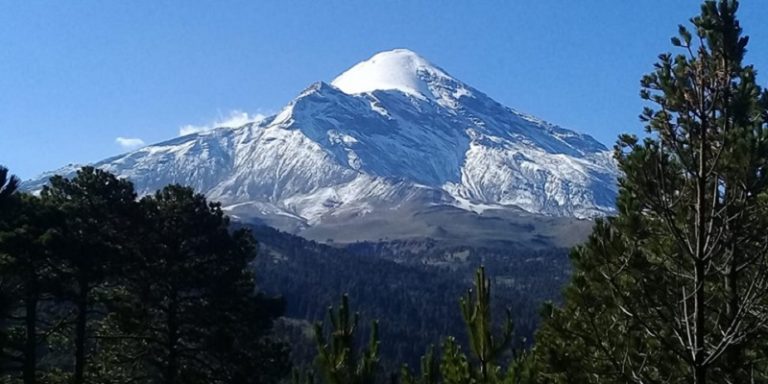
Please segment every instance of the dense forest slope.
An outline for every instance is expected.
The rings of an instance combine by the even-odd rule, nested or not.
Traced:
[[[498,311],[511,307],[518,337],[530,341],[537,324],[539,305],[546,300],[557,300],[561,287],[567,279],[569,267],[566,249],[531,250],[511,248],[504,250],[459,246],[446,247],[431,239],[383,242],[363,242],[335,247],[314,242],[263,226],[253,226],[252,230],[261,245],[255,268],[260,289],[266,292],[283,296],[288,301],[284,331],[293,335],[293,353],[299,361],[307,361],[314,352],[314,346],[308,338],[311,334],[308,328],[311,323],[324,319],[328,306],[337,304],[342,293],[348,293],[353,307],[360,312],[365,321],[379,319],[383,353],[385,362],[406,361],[415,367],[426,345],[439,343],[441,335],[463,335],[463,325],[456,300],[472,285],[473,270],[484,264],[493,280],[495,302]]]

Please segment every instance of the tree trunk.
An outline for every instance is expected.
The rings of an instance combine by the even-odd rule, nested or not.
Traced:
[[[706,382],[706,376],[707,372],[706,367],[700,364],[697,364],[695,368],[695,384],[705,384]]]
[[[73,384],[84,384],[85,358],[86,335],[87,315],[87,303],[89,286],[87,280],[81,276],[79,283],[79,291],[77,301],[77,313],[75,335],[75,368],[73,380]]]
[[[24,347],[23,376],[23,384],[36,384],[37,347],[37,331],[36,327],[37,323],[37,315],[38,295],[36,283],[31,282],[27,290],[27,296],[25,300],[25,343]]]
[[[167,347],[167,363],[164,381],[165,384],[176,384],[178,373],[178,353],[177,349],[178,335],[177,308],[177,300],[175,292],[170,299],[168,316],[167,321],[168,330]]]
[[[698,157],[698,170],[696,176],[696,188],[697,195],[695,209],[695,236],[696,243],[695,247],[694,264],[694,346],[693,367],[695,384],[706,384],[706,368],[704,364],[706,346],[705,345],[705,321],[706,317],[705,308],[705,285],[706,261],[705,248],[707,233],[706,221],[707,203],[706,189],[707,185],[707,170],[708,122],[706,118],[702,117],[699,135],[700,145]],[[701,111],[706,110],[702,104]],[[703,98],[704,91],[702,89],[701,93]]]
[[[739,258],[734,248],[730,266],[725,281],[726,289],[728,296],[727,319],[729,324],[734,321],[739,311],[738,273],[737,269]],[[742,377],[741,370],[743,363],[741,358],[742,348],[739,344],[732,344],[727,351],[725,359],[726,365],[725,375],[734,382],[740,382],[740,378]]]
[[[697,260],[696,265],[695,277],[696,291],[694,300],[695,302],[695,335],[694,348],[695,346],[693,366],[694,364],[694,384],[706,384],[706,367],[704,366],[705,336],[704,322],[705,318],[704,309],[704,286],[703,282],[704,268],[703,262]]]

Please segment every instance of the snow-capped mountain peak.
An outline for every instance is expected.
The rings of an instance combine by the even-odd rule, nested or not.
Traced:
[[[334,79],[331,84],[349,95],[378,91],[397,90],[413,96],[436,100],[442,97],[435,88],[436,84],[454,83],[459,84],[454,78],[413,51],[406,49],[396,49],[378,53],[370,58],[355,65]]]
[[[506,210],[556,216],[593,217],[613,212],[617,172],[608,149],[593,138],[514,111],[455,78],[412,51],[399,49],[377,54],[347,70],[329,84],[320,81],[310,86],[273,117],[234,128],[222,127],[207,133],[183,136],[98,162],[94,165],[132,180],[140,193],[149,193],[170,183],[187,184],[228,206],[236,216],[270,218],[311,226],[393,210],[451,206],[469,211]],[[25,183],[28,190],[39,189],[47,177]],[[70,175],[75,171],[72,166],[58,172]]]

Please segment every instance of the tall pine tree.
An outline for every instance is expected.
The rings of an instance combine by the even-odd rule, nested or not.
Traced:
[[[18,187],[18,179],[10,174],[7,168],[0,166],[0,231],[4,230],[7,226],[6,221],[10,216],[12,197]],[[5,278],[0,278],[0,315],[6,316],[9,309],[9,302],[12,298],[12,294],[10,294]],[[2,351],[7,343],[7,335],[5,331],[4,326],[0,326],[0,371],[2,371],[6,365],[7,358]],[[4,257],[1,253],[0,257]]]
[[[61,291],[59,270],[60,262],[55,251],[58,237],[56,223],[60,221],[61,217],[56,210],[41,204],[38,198],[30,195],[21,195],[9,209],[12,214],[7,220],[8,228],[0,231],[0,276],[2,276],[3,293],[7,295],[6,312],[2,321],[4,333],[10,334],[10,338],[2,350],[3,355],[8,362],[4,366],[7,379],[20,376],[24,384],[35,384],[39,375],[38,368],[41,358],[47,354],[51,340],[63,323],[60,317],[61,308],[57,305],[55,293]]]
[[[172,185],[142,200],[142,240],[138,253],[125,271],[126,300],[130,305],[116,305],[114,315],[116,328],[122,339],[138,341],[128,344],[135,359],[118,358],[121,364],[139,364],[142,382],[169,384],[220,383],[224,384],[275,383],[287,373],[289,366],[287,348],[269,336],[273,320],[283,313],[284,305],[281,300],[267,298],[257,294],[250,265],[255,255],[255,245],[249,232],[245,230],[230,231],[228,220],[218,203],[211,203],[189,188]]]
[[[650,103],[641,115],[648,133],[644,140],[630,135],[621,136],[615,152],[621,171],[618,216],[598,222],[588,242],[573,252],[574,278],[565,293],[565,306],[544,311],[547,319],[538,336],[538,353],[544,367],[547,382],[730,383],[764,380],[765,343],[763,337],[768,316],[768,135],[766,128],[767,94],[756,84],[754,68],[742,64],[747,43],[736,16],[737,1],[704,2],[699,16],[692,18],[693,32],[680,25],[679,36],[671,40],[681,54],[661,54],[653,72],[642,79],[641,97]]]
[[[43,202],[61,211],[64,218],[61,228],[62,241],[57,250],[63,261],[61,266],[62,274],[67,280],[60,295],[69,299],[74,308],[74,329],[72,333],[72,341],[74,354],[72,374],[74,384],[81,384],[85,382],[90,343],[93,339],[93,324],[98,318],[96,308],[102,305],[95,300],[94,292],[108,288],[109,277],[120,269],[130,252],[134,219],[138,212],[135,192],[130,181],[119,179],[110,173],[91,167],[83,167],[72,180],[57,175],[50,179],[50,184],[43,189],[41,196]]]

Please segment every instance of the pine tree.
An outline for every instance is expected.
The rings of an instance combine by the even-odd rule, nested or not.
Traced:
[[[484,267],[480,267],[476,273],[475,288],[477,296],[473,299],[471,290],[460,301],[461,314],[467,327],[470,346],[479,363],[477,376],[482,382],[486,382],[492,377],[498,375],[499,367],[493,365],[507,348],[512,340],[513,328],[510,311],[508,310],[503,332],[499,340],[492,335],[492,322],[490,300],[490,280],[486,278]]]
[[[681,382],[701,384],[708,382],[753,382],[765,379],[762,338],[768,318],[768,184],[768,131],[766,125],[768,95],[756,84],[754,67],[742,65],[747,41],[736,18],[737,1],[704,2],[700,15],[692,19],[693,33],[682,25],[672,43],[683,52],[677,55],[661,54],[653,72],[642,79],[641,97],[650,104],[641,115],[649,134],[642,140],[628,134],[620,137],[615,153],[623,176],[619,179],[618,216],[597,223],[588,243],[573,252],[574,277],[566,291],[564,308],[549,307],[544,314],[548,319],[538,335],[538,352],[549,382]]]
[[[494,337],[491,304],[491,282],[486,276],[484,267],[480,267],[475,274],[474,291],[470,290],[459,301],[462,316],[466,325],[469,344],[472,355],[467,357],[454,337],[447,337],[443,344],[443,351],[440,360],[435,356],[432,348],[422,359],[419,377],[413,377],[406,366],[402,371],[402,383],[407,384],[513,384],[533,383],[535,377],[534,368],[528,354],[518,349],[511,348],[514,336],[511,311],[507,310],[506,317],[500,337]],[[505,364],[502,362],[505,358],[509,361]]]
[[[273,383],[284,377],[290,368],[286,346],[269,338],[272,321],[283,312],[284,304],[279,300],[267,298],[257,294],[249,265],[255,256],[253,240],[249,232],[242,230],[231,232],[228,219],[223,213],[219,204],[206,202],[205,197],[187,188],[175,185],[166,187],[152,196],[142,199],[142,240],[139,251],[125,271],[126,299],[113,305],[113,334],[119,334],[135,359],[118,356],[112,362],[124,367],[138,366],[141,382],[171,384],[218,383]]]
[[[91,167],[83,167],[72,180],[57,175],[50,179],[50,185],[46,186],[41,193],[43,203],[60,210],[64,218],[61,228],[61,241],[57,250],[63,261],[61,268],[68,281],[59,295],[66,298],[74,305],[75,318],[72,339],[74,350],[73,384],[81,384],[85,382],[90,343],[93,339],[92,326],[97,319],[94,309],[102,304],[96,302],[94,293],[108,288],[108,281],[113,272],[119,270],[129,251],[127,245],[131,244],[134,218],[137,213],[136,194],[130,181],[119,179],[110,173]]]
[[[12,195],[16,192],[18,185],[18,180],[13,176],[9,176],[9,172],[7,168],[0,166],[0,231],[4,230],[7,226],[6,220],[10,217]],[[6,317],[10,306],[10,302],[13,298],[5,278],[0,279],[0,315]],[[7,357],[3,352],[7,343],[7,338],[6,327],[0,326],[0,372],[4,371],[6,365]],[[5,257],[1,252],[0,257]]]
[[[38,198],[28,195],[20,195],[12,210],[12,219],[8,219],[8,229],[0,232],[0,275],[3,281],[3,290],[14,299],[6,303],[9,308],[6,319],[3,323],[6,331],[12,335],[10,342],[3,350],[4,354],[18,364],[23,383],[28,384],[36,383],[39,375],[38,364],[49,348],[50,340],[63,322],[53,293],[60,291],[61,282],[58,267],[61,263],[55,251],[58,236],[56,224],[62,219],[58,211],[42,204]]]
[[[101,170],[85,167],[73,178],[54,177],[38,198],[27,195],[14,195],[5,206],[7,215],[0,222],[0,286],[2,290],[0,381],[11,383],[166,383],[264,384],[280,382],[290,369],[287,346],[271,336],[272,321],[284,312],[285,302],[257,293],[252,268],[256,245],[248,229],[232,230],[218,203],[210,203],[187,187],[170,186],[138,202],[131,183]]]
[[[440,377],[440,362],[437,355],[435,355],[434,346],[430,346],[426,354],[420,360],[420,368],[418,376],[414,377],[406,365],[401,369],[401,382],[405,384],[435,384],[439,383]],[[455,341],[450,340],[448,345],[455,346]],[[445,355],[456,355],[449,352]],[[461,363],[462,368],[467,365]],[[466,377],[468,380],[469,376],[467,373]],[[463,368],[461,372],[466,372]],[[451,364],[452,367],[457,364]]]
[[[351,313],[349,306],[349,300],[347,295],[343,295],[338,311],[331,307],[328,311],[331,328],[327,337],[321,323],[315,324],[315,336],[318,352],[315,364],[325,384],[371,384],[377,382],[377,377],[379,373],[379,353],[378,324],[375,320],[371,324],[371,333],[366,348],[359,352],[356,348],[355,332],[358,328],[359,313]]]

